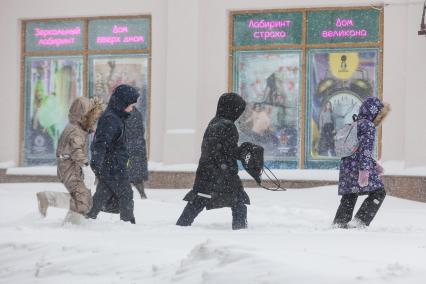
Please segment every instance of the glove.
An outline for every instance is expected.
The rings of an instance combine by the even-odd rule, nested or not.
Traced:
[[[369,176],[369,172],[366,170],[360,170],[359,172],[358,183],[360,187],[364,187],[368,185]]]
[[[376,170],[378,175],[382,175],[384,172],[384,168],[378,163],[376,163]]]
[[[83,176],[85,187],[89,189],[93,187],[95,183],[96,178],[95,175],[91,169],[90,166],[85,166],[83,167],[82,168]]]

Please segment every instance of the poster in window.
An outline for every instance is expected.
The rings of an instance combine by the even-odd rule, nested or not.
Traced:
[[[235,52],[234,75],[236,79],[234,88],[247,102],[246,110],[237,122],[241,142],[248,141],[263,146],[265,150],[265,161],[272,163],[276,167],[297,167],[300,144],[299,131],[300,81],[301,63],[301,55],[299,51],[275,51]]]
[[[82,95],[83,88],[82,85],[83,61],[82,57],[30,57],[26,59],[26,75],[25,106],[24,161],[26,165],[43,164],[52,164],[56,161],[55,152],[60,134],[65,127],[68,121],[68,111],[71,104],[74,99]]]
[[[327,50],[309,50],[308,77],[308,117],[310,118],[308,122],[308,136],[307,159],[313,161],[334,161],[335,166],[337,161],[334,145],[334,138],[337,131],[347,124],[353,122],[353,115],[358,113],[360,105],[364,99],[370,96],[377,96],[378,49]],[[315,167],[330,167],[334,163],[320,163]]]
[[[117,86],[121,84],[127,84],[139,89],[141,95],[138,101],[137,106],[138,110],[144,115],[145,130],[146,129],[147,119],[148,93],[149,89],[148,82],[148,77],[149,63],[147,55],[99,55],[99,56],[90,56],[89,91],[90,96],[99,96],[107,103],[112,93]]]

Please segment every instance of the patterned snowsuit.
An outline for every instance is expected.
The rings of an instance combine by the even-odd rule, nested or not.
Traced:
[[[368,226],[376,215],[386,195],[383,183],[379,176],[377,163],[374,158],[374,149],[376,133],[376,127],[378,127],[390,110],[389,105],[385,104],[376,97],[370,97],[365,100],[361,106],[357,117],[358,123],[357,134],[359,143],[357,151],[349,157],[345,157],[341,159],[339,176],[339,184],[338,193],[342,196],[341,201],[334,220],[334,224],[340,227],[347,227],[352,218],[355,205],[359,195],[368,195],[355,216],[355,220],[362,225]],[[365,187],[359,184],[360,175],[367,175],[368,183]]]

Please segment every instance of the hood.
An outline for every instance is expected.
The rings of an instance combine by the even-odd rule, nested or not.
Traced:
[[[366,119],[372,122],[377,126],[382,122],[389,112],[390,108],[389,104],[385,103],[382,102],[379,98],[375,97],[368,97],[362,104],[359,110],[358,117],[358,119]]]
[[[103,112],[105,108],[105,104],[103,103],[102,99],[98,97],[95,97],[90,100],[90,108],[83,118],[81,124],[83,129],[84,129],[89,132],[93,132],[97,121]]]
[[[131,86],[127,85],[118,85],[120,86],[116,87],[110,99],[108,104],[108,108],[110,108],[121,114],[127,115],[124,111],[124,109],[128,107],[128,106],[137,102],[139,95],[139,93],[137,89]]]
[[[85,115],[86,115],[90,108],[90,99],[89,99],[85,97],[78,97],[78,98],[74,100],[69,110],[68,118],[70,123],[73,124],[77,124],[81,123]]]
[[[235,93],[225,93],[219,98],[216,115],[218,117],[227,119],[235,122],[241,115],[244,111],[246,106],[246,103],[242,97]]]
[[[84,97],[80,97],[75,99],[70,108],[68,117],[71,124],[79,124],[85,131],[90,132],[98,119],[102,113],[104,109],[101,99],[97,98],[91,99]]]

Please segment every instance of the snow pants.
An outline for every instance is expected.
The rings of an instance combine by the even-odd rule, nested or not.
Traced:
[[[70,210],[71,210],[77,213],[84,215],[89,211],[92,205],[92,200],[91,191],[85,187],[84,183],[82,182],[77,181],[77,182],[72,181],[72,182],[65,183],[65,186],[70,193],[71,197],[70,204]]]
[[[201,212],[206,206],[208,202],[208,199],[201,197],[197,197],[192,201],[188,202],[183,211],[176,224],[176,225],[181,226],[191,226],[194,220]],[[239,202],[231,207],[232,213],[232,229],[234,230],[243,229],[247,228],[247,207],[243,202]]]
[[[96,218],[100,211],[104,211],[108,212],[115,213],[113,209],[114,208],[110,208],[110,210],[105,210],[106,207],[113,207],[115,206],[108,203],[112,200],[118,200],[118,210],[120,214],[120,219],[127,222],[135,223],[134,210],[133,192],[131,188],[130,182],[127,180],[114,180],[110,181],[104,180],[99,180],[95,193],[93,197],[93,205],[90,211],[87,215],[88,219],[89,218],[97,219]]]
[[[386,193],[384,189],[379,189],[370,193],[369,193],[367,197],[362,204],[355,216],[355,220],[356,219],[366,226],[369,226],[372,221],[380,208],[386,196]],[[351,194],[346,194],[342,196],[333,224],[342,227],[346,227],[349,222],[351,221],[355,205],[359,196],[356,192]]]

